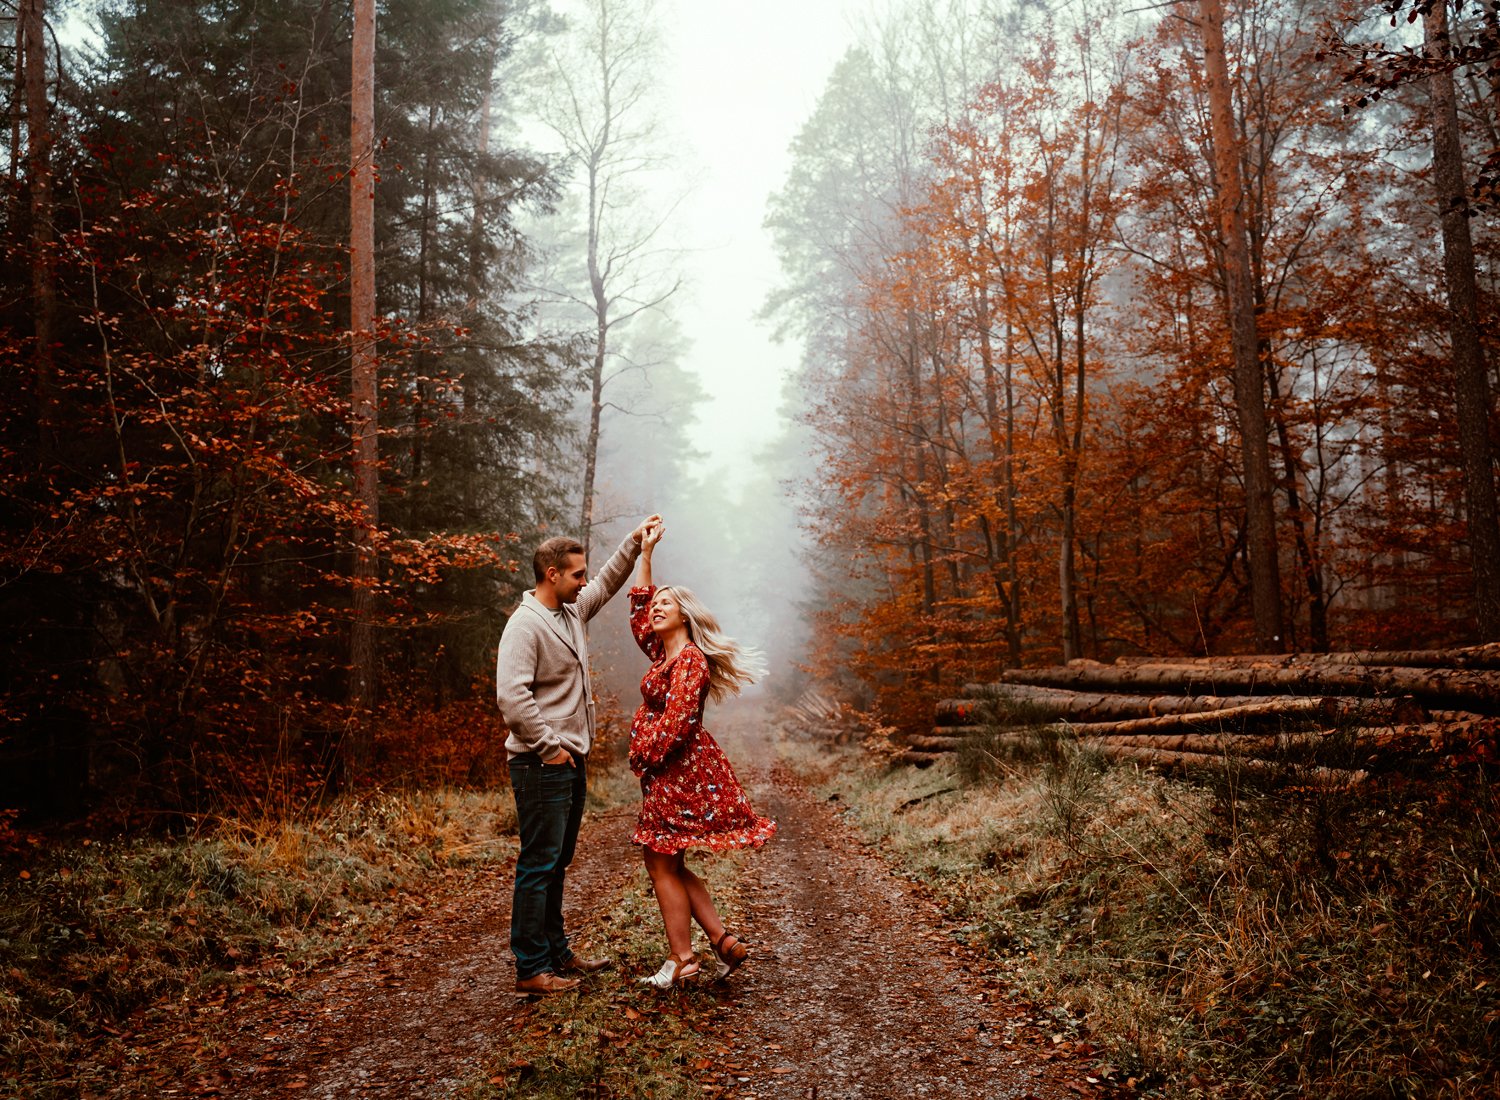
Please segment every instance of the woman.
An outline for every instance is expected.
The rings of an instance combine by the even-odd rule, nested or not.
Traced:
[[[725,755],[701,724],[705,702],[738,692],[754,679],[745,654],[735,642],[723,636],[715,619],[688,589],[677,587],[654,588],[650,559],[665,530],[659,523],[643,533],[639,583],[629,594],[633,635],[652,663],[640,684],[644,700],[632,723],[629,758],[632,771],[642,779],[643,804],[632,842],[640,844],[666,929],[670,954],[657,973],[641,981],[662,990],[701,972],[701,964],[691,949],[691,920],[695,918],[711,941],[718,980],[726,977],[748,958],[747,944],[724,926],[702,881],[685,864],[684,851],[691,846],[716,850],[763,845],[777,830],[774,821],[755,815]]]

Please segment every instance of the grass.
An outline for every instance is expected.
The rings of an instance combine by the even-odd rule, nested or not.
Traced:
[[[514,815],[509,792],[379,794],[340,802],[308,821],[220,821],[191,837],[24,845],[0,863],[0,1081],[8,1095],[67,1096],[71,1064],[93,1045],[106,1040],[135,1009],[181,993],[194,995],[249,980],[274,986],[402,916],[419,912],[424,880],[437,870],[500,860],[513,851]]]
[[[963,938],[989,952],[1021,991],[1054,1009],[1061,1030],[1085,1034],[1109,1053],[1118,1078],[1164,1096],[1481,1097],[1500,1092],[1500,961],[1497,957],[1496,791],[1483,772],[1431,776],[1418,783],[1391,776],[1351,788],[1330,783],[1312,767],[1289,765],[1265,775],[1232,774],[1194,784],[1102,762],[1050,733],[1018,742],[979,738],[951,761],[924,771],[885,767],[858,754],[793,747],[823,768],[823,795],[838,792],[851,820],[908,874],[932,885]]]
[[[128,1058],[128,1019],[136,1009],[231,994],[250,983],[282,992],[315,963],[353,948],[399,918],[419,916],[430,881],[454,868],[481,869],[516,852],[514,802],[504,784],[495,790],[383,793],[334,803],[306,819],[218,820],[191,836],[43,842],[8,829],[0,858],[0,1094],[46,1100],[74,1096],[77,1062]],[[607,942],[618,968],[590,984],[589,994],[540,1002],[528,1008],[526,1029],[505,1039],[488,1070],[470,1082],[466,1094],[474,1097],[713,1096],[705,1074],[724,1060],[715,1055],[720,993],[706,984],[662,995],[635,984],[635,978],[655,971],[666,951],[655,903],[642,870],[583,937]],[[622,766],[591,769],[588,809],[595,813],[637,802],[639,782]],[[737,856],[694,861],[727,915],[736,913]]]
[[[725,988],[700,979],[665,993],[640,985],[637,978],[654,972],[667,952],[659,914],[643,870],[613,900],[598,923],[581,931],[581,939],[606,944],[617,965],[586,982],[582,991],[541,999],[525,1009],[524,1026],[461,1093],[470,1100],[562,1100],[566,1098],[654,1098],[658,1100],[699,1100],[720,1094],[714,1077],[726,1071],[727,1050],[720,1038],[730,1021],[723,1004]],[[740,854],[689,859],[708,885],[721,912],[732,925],[739,911],[737,881],[742,862]],[[712,958],[700,931],[696,948],[705,961]]]

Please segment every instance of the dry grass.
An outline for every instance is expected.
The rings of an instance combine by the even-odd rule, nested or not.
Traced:
[[[45,1085],[100,1032],[140,1006],[181,991],[201,991],[232,980],[274,982],[368,936],[369,932],[410,911],[427,875],[435,869],[500,860],[514,850],[514,813],[508,790],[379,795],[338,802],[310,820],[219,821],[193,837],[24,847],[6,856],[0,888],[0,1084],[6,1094],[51,1095]]]
[[[929,771],[883,768],[856,754],[824,755],[825,792],[839,791],[853,821],[914,876],[930,883],[945,902],[960,937],[992,953],[1016,984],[1109,1050],[1120,1076],[1173,1096],[1476,1097],[1500,1094],[1500,969],[1496,938],[1500,868],[1493,845],[1496,793],[1483,775],[1433,777],[1419,784],[1390,779],[1354,789],[1319,784],[1305,769],[1193,785],[1101,762],[1040,737],[1026,752],[1005,756],[982,744]]]

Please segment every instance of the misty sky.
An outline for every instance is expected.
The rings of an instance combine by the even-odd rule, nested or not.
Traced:
[[[768,195],[781,188],[790,164],[789,145],[814,108],[828,76],[854,36],[848,14],[869,6],[848,0],[761,0],[754,4],[732,4],[724,0],[676,0],[662,7],[667,67],[662,80],[661,114],[667,131],[682,142],[679,151],[684,170],[697,181],[676,216],[676,236],[689,251],[682,259],[687,286],[670,308],[689,344],[683,363],[699,374],[710,399],[701,410],[693,439],[713,467],[721,467],[737,485],[751,472],[750,456],[776,432],[780,380],[801,354],[795,342],[774,343],[770,326],[754,318],[780,277],[769,234],[762,228]]]

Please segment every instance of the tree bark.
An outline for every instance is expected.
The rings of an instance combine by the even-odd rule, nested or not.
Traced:
[[[928,501],[927,429],[923,417],[926,411],[917,359],[920,354],[915,311],[908,309],[905,314],[906,330],[906,344],[899,354],[906,371],[909,390],[911,419],[906,426],[907,436],[915,442],[911,448],[916,465],[912,494],[917,513],[917,538],[915,546],[921,565],[922,589],[922,609],[925,617],[932,617],[937,601],[936,573],[934,565],[932,519]],[[930,640],[933,629],[928,625],[923,632]]]
[[[15,25],[14,49],[15,69],[11,108],[11,137],[9,153],[8,175],[13,205],[17,200],[18,190],[17,186],[19,167],[24,158],[22,147],[22,135],[24,119],[26,44],[26,20],[22,11],[18,10]],[[18,211],[18,207],[12,205],[12,212]]]
[[[1264,372],[1270,386],[1271,410],[1284,470],[1284,489],[1287,499],[1287,518],[1292,528],[1296,552],[1307,594],[1309,625],[1307,648],[1321,653],[1329,649],[1328,602],[1324,589],[1320,558],[1308,536],[1304,508],[1298,484],[1301,472],[1281,402],[1276,370],[1267,348],[1263,358]],[[1298,648],[1294,636],[1291,647]]]
[[[1071,723],[1072,730],[1080,736],[1129,736],[1175,732],[1241,733],[1255,726],[1271,722],[1323,719],[1326,709],[1322,699],[1313,697],[1292,697],[1252,703],[1210,712],[1173,714],[1106,722]]]
[[[1432,650],[1360,651],[1336,653],[1308,653],[1258,656],[1251,660],[1244,657],[1218,656],[1194,657],[1122,657],[1116,659],[1116,665],[1133,667],[1166,665],[1208,667],[1221,666],[1292,667],[1326,665],[1388,666],[1414,668],[1500,669],[1500,644],[1489,643],[1479,646]]]
[[[488,173],[488,160],[490,152],[494,89],[494,72],[499,50],[491,49],[480,106],[476,151],[477,163],[472,185],[473,207],[470,228],[467,279],[469,310],[476,319],[482,315],[481,306],[485,293],[487,216],[491,188]],[[460,491],[464,509],[463,525],[480,523],[478,504],[480,497],[478,479],[469,477],[463,479]],[[474,431],[478,402],[475,384],[466,374],[460,375],[465,431]]]
[[[430,259],[435,228],[436,166],[432,148],[438,110],[436,103],[429,105],[425,134],[427,146],[423,159],[423,182],[421,211],[419,217],[419,237],[417,267],[418,292],[416,311],[416,323],[423,332],[430,315]],[[410,489],[420,484],[424,459],[424,437],[427,415],[428,384],[424,381],[427,371],[427,353],[420,344],[413,354],[414,383],[411,419],[410,470]]]
[[[948,728],[936,728],[929,734],[911,734],[899,739],[905,746],[925,752],[957,752],[968,738],[967,733],[959,734]],[[962,727],[965,732],[972,728]],[[976,733],[982,728],[974,728]],[[1016,736],[1023,736],[1019,731]]]
[[[1477,284],[1453,76],[1448,65],[1435,65],[1429,79],[1433,137],[1433,174],[1441,222],[1459,441],[1464,464],[1470,556],[1473,575],[1474,609],[1479,638],[1486,641],[1500,640],[1500,517],[1497,513],[1494,461],[1490,439],[1491,402],[1485,358],[1481,340]],[[1427,55],[1445,62],[1452,56],[1447,27],[1446,0],[1435,0],[1423,15]]]
[[[1215,181],[1217,185],[1223,271],[1233,359],[1233,388],[1240,431],[1247,518],[1247,554],[1256,650],[1279,653],[1285,647],[1263,371],[1257,350],[1257,330],[1243,197],[1243,180],[1223,32],[1222,0],[1200,0],[1205,73],[1210,106]]]
[[[1091,723],[1159,722],[1210,725],[1257,716],[1316,716],[1327,722],[1425,721],[1429,713],[1411,698],[1377,699],[1331,696],[1266,698],[1262,696],[1146,696],[1074,692],[1012,684],[985,687],[985,699],[951,699],[937,702],[934,720],[939,727],[966,728],[987,722],[991,726],[1018,726],[1065,720],[1075,725]],[[1006,702],[1020,703],[1019,711],[1006,713]],[[998,710],[987,701],[992,698],[1000,704]]]
[[[1230,759],[1222,755],[1194,752],[1171,751],[1102,742],[1088,744],[1088,748],[1110,759],[1132,761],[1152,766],[1190,770],[1224,770],[1230,767],[1253,771],[1264,771],[1286,768],[1285,764],[1250,757]],[[1363,782],[1368,776],[1367,771],[1298,766],[1296,770],[1298,776],[1324,783],[1342,786],[1353,786]]]
[[[601,101],[601,125],[588,150],[585,166],[588,199],[587,268],[594,313],[594,350],[589,373],[590,396],[589,425],[585,440],[585,468],[579,537],[587,557],[591,544],[604,374],[609,352],[610,306],[606,274],[601,253],[605,208],[601,176],[602,160],[614,140],[614,78],[611,69],[615,59],[611,32],[614,27],[607,0],[600,0],[597,16],[598,54]]]
[[[1084,692],[1014,683],[970,686],[966,690],[972,697],[939,701],[936,706],[937,725],[960,726],[988,721],[1005,725],[1049,722],[1061,719],[1076,721],[1100,721],[1183,713],[1203,713],[1265,701],[1252,696],[1209,696],[1114,694],[1099,692]]]
[[[976,295],[976,322],[982,371],[986,424],[992,461],[1000,478],[995,491],[997,524],[993,525],[984,510],[980,509],[981,532],[985,540],[987,565],[997,599],[1003,610],[1007,657],[1011,667],[1021,664],[1021,645],[1015,564],[1015,488],[1011,475],[1013,442],[1008,421],[1002,428],[999,412],[999,390],[990,328],[992,321],[987,284],[981,279]]]
[[[1005,671],[1001,681],[1057,688],[1091,689],[1097,691],[1128,690],[1144,687],[1182,691],[1230,688],[1247,689],[1265,694],[1318,694],[1378,697],[1407,694],[1427,704],[1492,713],[1500,712],[1500,673],[1472,670],[1367,667],[1331,664],[1312,667],[1296,667],[1104,666]]]
[[[595,340],[589,375],[590,391],[589,423],[585,441],[585,469],[579,536],[586,558],[589,553],[593,523],[595,487],[605,366],[608,354],[609,304],[603,274],[599,264],[598,227],[591,210],[588,252],[588,268],[595,313]],[[595,205],[596,181],[591,174],[589,189],[591,208]]]
[[[375,27],[375,0],[354,0],[351,118],[350,247],[352,468],[358,517],[355,526],[355,555],[352,598],[350,702],[354,717],[345,763],[356,776],[369,765],[371,748],[370,718],[375,702],[376,659],[373,617],[377,565],[373,534],[379,518],[378,483],[378,418],[376,334],[375,329],[373,75]]]

